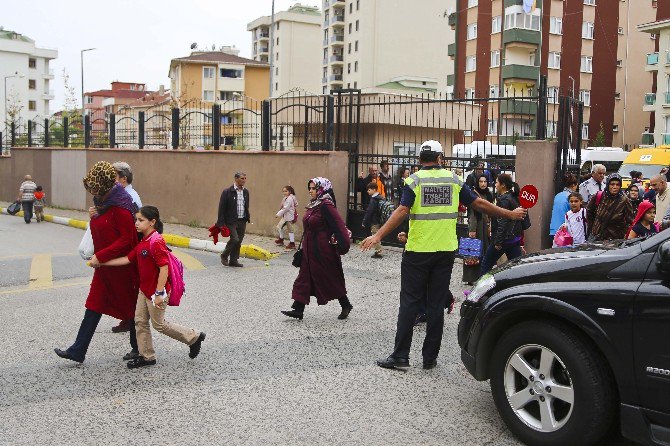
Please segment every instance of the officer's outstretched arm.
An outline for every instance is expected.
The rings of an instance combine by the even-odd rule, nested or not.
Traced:
[[[469,205],[478,211],[493,217],[499,217],[512,220],[523,220],[527,212],[525,209],[520,207],[514,210],[509,210],[495,205],[486,200],[478,198]]]
[[[372,247],[372,246],[380,241],[397,227],[404,221],[409,213],[409,208],[400,204],[398,207],[389,218],[387,222],[378,230],[376,234],[365,239],[361,244],[361,248],[364,252]]]

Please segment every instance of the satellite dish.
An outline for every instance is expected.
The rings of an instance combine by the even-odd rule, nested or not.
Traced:
[[[195,42],[191,44],[190,49],[196,49],[197,47],[197,42],[196,44]]]

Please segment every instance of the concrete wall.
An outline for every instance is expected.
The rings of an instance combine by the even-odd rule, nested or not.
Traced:
[[[135,177],[133,184],[145,204],[156,205],[165,221],[184,224],[194,222],[207,227],[216,221],[219,198],[222,190],[232,185],[235,171],[247,172],[247,186],[250,192],[252,223],[247,229],[250,233],[273,235],[277,220],[275,216],[282,198],[281,190],[284,185],[293,185],[300,205],[299,215],[308,201],[307,182],[311,177],[324,176],[332,180],[342,217],[346,218],[348,155],[342,152],[236,152],[99,149],[13,148],[11,157],[0,157],[0,200],[13,201],[18,193],[18,188],[25,174],[32,174],[37,183],[44,185],[49,204],[84,210],[92,203],[91,197],[85,194],[82,181],[88,169],[101,160],[112,162],[123,160],[131,165]]]
[[[551,247],[551,241],[549,235],[549,230],[554,196],[555,196],[554,176],[556,165],[556,159],[557,143],[546,141],[529,141],[519,140],[517,144],[516,167],[516,182],[522,187],[527,184],[531,184],[538,188],[539,196],[538,204],[529,211],[532,227],[524,233],[525,245],[528,253]]]

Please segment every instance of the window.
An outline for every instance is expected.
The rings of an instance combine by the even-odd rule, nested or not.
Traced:
[[[354,89],[357,89],[357,81],[355,81],[354,84]]]
[[[584,123],[582,127],[582,139],[585,140],[589,138],[589,125],[588,123]]]
[[[614,132],[618,132],[619,130],[619,125],[615,125],[617,124],[613,125],[612,130]]]
[[[590,90],[580,90],[579,95],[579,100],[584,103],[584,106],[590,106]]]
[[[496,16],[492,18],[492,34],[500,33],[502,28],[502,16]]]
[[[213,101],[214,99],[214,92],[210,90],[203,90],[203,100],[206,101]]]
[[[350,74],[351,72],[351,63],[348,63],[347,66],[347,73]]]
[[[467,72],[471,72],[476,70],[476,55],[466,56],[466,67],[465,71]]]
[[[221,68],[219,71],[219,76],[223,78],[242,78],[242,70],[229,69]]]
[[[353,13],[353,3],[350,3],[349,8],[349,12],[350,14]]]
[[[499,86],[497,85],[491,85],[489,88],[489,98],[498,98],[499,96]]]
[[[275,67],[275,75],[279,75],[279,67]]]
[[[500,50],[495,50],[491,51],[491,67],[499,67],[500,65]]]
[[[348,28],[348,33],[351,34],[352,32],[352,25],[353,27],[352,23],[349,23]]]
[[[278,83],[275,83],[275,92],[279,90],[278,85]]]
[[[615,92],[614,95],[615,100],[620,100],[621,98],[621,93],[619,92]]]
[[[624,28],[622,27],[618,27],[618,31],[617,31],[619,35],[624,35]]]
[[[358,72],[358,61],[355,61],[354,66],[354,72]]]
[[[551,34],[562,35],[562,18],[560,17],[551,17],[550,20],[550,32]]]
[[[29,68],[36,68],[36,59],[32,58],[29,58],[28,64]]]
[[[590,22],[583,22],[582,31],[582,38],[591,40],[594,39],[594,23]]]
[[[595,6],[596,4],[596,0],[584,0],[584,5],[591,5]]]
[[[211,67],[204,67],[203,70],[203,78],[214,78],[215,70],[215,68]]]
[[[276,45],[279,45],[279,37],[277,37],[276,41]]]
[[[557,134],[557,122],[555,121],[547,121],[546,128],[546,137],[549,138],[556,138]]]
[[[616,65],[616,66],[620,68],[623,67],[623,61],[621,60],[617,60]]]
[[[487,134],[490,135],[496,135],[498,132],[498,121],[496,120],[488,120],[488,125]]]
[[[355,52],[358,52],[359,47],[358,43],[360,42],[356,41],[355,42]]]
[[[556,104],[558,103],[559,93],[559,87],[549,87],[547,91],[547,102],[551,104]]]
[[[356,20],[355,25],[355,30],[358,31],[359,31],[359,20]]]
[[[86,96],[85,99],[86,99],[86,103],[89,104],[93,103],[93,98],[90,96]]]
[[[582,56],[581,59],[581,72],[586,73],[592,73],[592,57],[590,56]]]
[[[356,10],[359,10],[360,4],[360,0],[357,0],[356,5]]]
[[[29,85],[29,89],[34,90],[36,89],[36,81],[33,79],[31,79],[28,81]]]
[[[351,54],[351,43],[348,43],[348,54]]]
[[[560,69],[561,65],[561,53],[559,52],[549,52],[548,57],[548,68],[556,69]]]
[[[28,101],[28,103],[29,107],[28,107],[30,111],[35,111],[36,109],[36,101],[30,100],[32,101]]]
[[[657,39],[657,35],[655,34],[650,34],[650,38],[651,40],[655,40]]]
[[[474,7],[478,6],[478,0],[468,0],[468,8]]]
[[[477,23],[472,23],[467,25],[467,40],[472,40],[477,38]]]
[[[540,30],[540,16],[532,14],[526,14],[522,12],[511,12],[505,14],[505,29],[510,29],[517,28],[533,30],[538,31]]]
[[[474,99],[475,97],[475,90],[472,88],[467,88],[465,91],[465,99]]]
[[[275,25],[276,30],[278,31],[280,27],[280,23],[278,21]]]

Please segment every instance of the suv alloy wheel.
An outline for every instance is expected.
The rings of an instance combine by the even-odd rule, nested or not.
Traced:
[[[494,348],[491,364],[491,387],[495,403],[503,419],[513,433],[528,444],[557,445],[576,444],[585,445],[594,444],[604,436],[611,427],[616,415],[616,394],[610,373],[600,355],[595,349],[581,339],[570,327],[551,321],[530,321],[514,326],[505,333]]]

